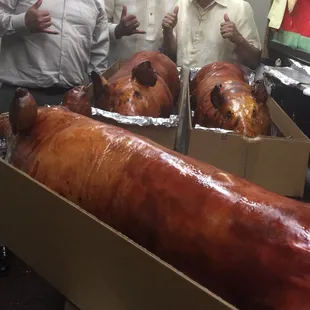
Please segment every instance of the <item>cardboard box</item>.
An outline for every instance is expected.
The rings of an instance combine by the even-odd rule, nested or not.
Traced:
[[[115,119],[105,117],[100,115],[92,117],[95,119],[103,122],[121,127],[132,132],[146,137],[152,140],[161,145],[170,149],[175,149],[176,137],[178,129],[178,122],[175,127],[157,126],[153,125],[147,126],[141,126],[130,124],[123,124],[114,120]],[[102,74],[107,80],[115,74],[126,62],[126,60],[118,60],[112,65]],[[180,93],[178,101],[177,108],[174,114],[180,117],[182,104],[182,96]],[[89,87],[89,97],[92,102],[93,99],[93,89],[91,84]],[[182,88],[182,71],[181,69],[181,90]]]
[[[274,124],[282,134],[282,137],[272,136],[264,136],[252,139],[245,137],[235,133],[221,133],[214,130],[206,129],[196,129],[192,127],[192,114],[190,106],[190,98],[189,89],[187,89],[185,102],[187,106],[188,127],[190,134],[188,150],[188,155],[217,167],[238,176],[246,179],[276,193],[291,197],[301,197],[303,196],[309,157],[310,145],[309,140],[289,117],[270,96],[267,102],[271,118]]]
[[[0,173],[2,181],[0,188],[0,241],[5,244],[39,274],[49,282],[81,310],[173,310],[220,310],[235,309],[167,264],[81,209],[48,189],[0,159]]]

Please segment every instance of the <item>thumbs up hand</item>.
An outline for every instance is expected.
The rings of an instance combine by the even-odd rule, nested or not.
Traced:
[[[178,16],[179,8],[177,5],[174,9],[173,13],[168,13],[164,18],[162,22],[162,27],[164,32],[168,33],[172,33],[173,30],[177,24],[178,20]]]
[[[51,18],[51,17],[48,11],[44,10],[40,10],[43,0],[38,0],[33,6],[29,8],[25,15],[25,24],[29,31],[35,33],[42,32],[40,33],[56,34],[60,34],[56,31],[54,31],[48,28],[52,25]]]
[[[129,36],[135,34],[144,34],[147,32],[137,29],[140,25],[140,24],[135,15],[127,15],[127,7],[123,6],[121,17],[119,24],[116,26],[115,31],[115,35],[118,40],[124,36]]]
[[[236,26],[230,19],[227,13],[224,16],[224,21],[220,26],[220,31],[223,38],[228,40],[235,44],[238,44],[242,42],[243,38],[243,37],[240,33],[236,27]]]

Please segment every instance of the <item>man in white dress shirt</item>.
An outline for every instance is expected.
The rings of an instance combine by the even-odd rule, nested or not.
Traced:
[[[135,53],[144,50],[149,50],[156,51],[161,49],[163,40],[162,27],[162,20],[167,13],[171,11],[178,0],[105,0],[107,13],[109,22],[110,42],[109,64],[111,64],[118,59],[127,59]]]
[[[178,65],[183,65],[189,67],[200,67],[216,61],[221,61],[237,62],[254,69],[259,65],[261,54],[261,45],[258,32],[255,23],[251,6],[248,2],[241,0],[179,0],[173,12],[166,15],[163,21],[164,45],[163,44],[164,52],[172,58],[177,58]]]
[[[0,112],[6,110],[17,86],[28,88],[34,96],[38,104],[59,104],[67,90],[77,85],[88,83],[88,75],[92,70],[103,71],[107,66],[107,58],[109,47],[109,34],[107,17],[105,11],[104,0],[95,0],[91,1],[77,0],[0,0],[0,35],[2,42],[0,57],[0,80],[3,84],[0,90],[1,99]]]

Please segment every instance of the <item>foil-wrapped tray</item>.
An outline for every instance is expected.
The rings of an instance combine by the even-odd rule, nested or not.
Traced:
[[[264,66],[264,75],[267,83],[271,88],[275,88],[279,85],[284,85],[290,87],[296,88],[302,91],[306,95],[310,96],[310,66],[303,65],[299,62],[293,59],[289,59],[290,66],[286,67],[274,66],[276,67],[268,66]]]
[[[124,116],[118,113],[110,112],[100,109],[96,108],[92,108],[92,116],[94,117],[99,116],[116,121],[117,123],[125,125],[150,126],[158,126],[173,127],[177,127],[179,122],[179,116],[177,115],[172,115],[168,118],[155,118],[151,117],[131,116]]]

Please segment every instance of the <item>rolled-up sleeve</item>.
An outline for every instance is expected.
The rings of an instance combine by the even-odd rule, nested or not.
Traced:
[[[0,37],[17,33],[25,34],[29,34],[29,32],[25,24],[25,13],[20,14],[16,15],[14,14],[16,6],[17,6],[18,2],[18,0],[4,0],[0,1]]]
[[[94,71],[99,72],[103,72],[107,68],[108,64],[109,40],[109,27],[105,9],[104,1],[102,0],[102,5],[100,8],[94,33],[93,34],[93,38],[89,68],[88,73]]]
[[[113,41],[117,40],[115,36],[115,29],[117,25],[113,19],[116,7],[115,6],[115,0],[105,0],[106,10],[108,20],[109,24],[109,32],[110,40]]]
[[[247,41],[258,49],[261,50],[262,48],[260,39],[256,24],[254,18],[253,11],[251,6],[248,2],[244,1],[243,2],[243,7],[240,11],[238,15],[239,17],[238,21],[236,24],[238,30]]]

